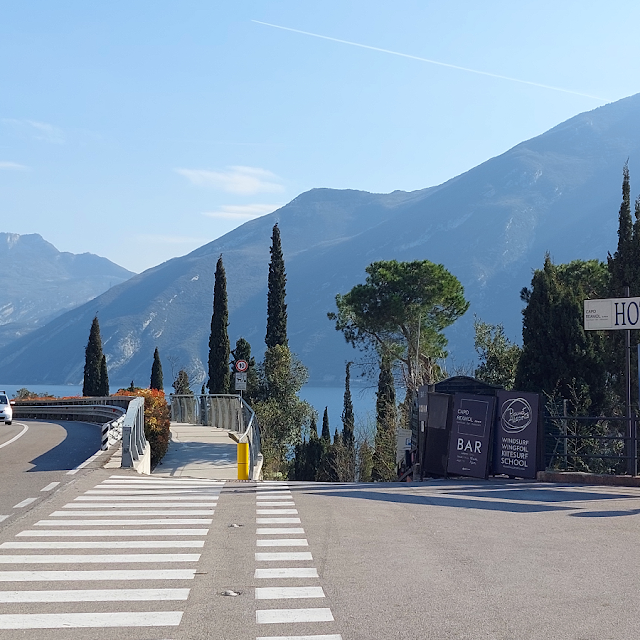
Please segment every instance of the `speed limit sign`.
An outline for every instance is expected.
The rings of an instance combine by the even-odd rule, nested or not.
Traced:
[[[235,363],[235,368],[236,372],[241,372],[239,373],[245,372],[247,371],[249,366],[247,361],[243,360],[237,360]]]

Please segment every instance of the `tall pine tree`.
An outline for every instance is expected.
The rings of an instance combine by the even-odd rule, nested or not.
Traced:
[[[97,395],[101,397],[105,397],[109,396],[109,383],[107,365],[106,361],[106,357],[103,353],[101,360],[100,373],[100,383]]]
[[[613,257],[609,252],[608,259],[608,267],[610,276],[609,289],[609,296],[614,298],[625,297],[626,287],[629,287],[629,296],[634,297],[640,296],[640,198],[635,201],[635,223],[632,219],[631,206],[630,176],[627,162],[623,167],[622,198],[618,219],[618,245]],[[625,331],[612,331],[607,333],[608,351],[607,365],[611,375],[612,383],[616,393],[622,400],[626,395],[625,355],[626,345]],[[637,371],[637,346],[640,338],[637,331],[631,331],[631,372]],[[637,384],[632,382],[632,397],[637,403]]]
[[[638,267],[635,263],[634,246],[634,226],[631,214],[630,181],[628,163],[623,166],[622,200],[619,212],[618,241],[617,249],[612,257],[609,252],[608,259],[608,266],[610,274],[610,293],[612,297],[620,297],[625,295],[625,286],[632,287],[637,284],[636,279]],[[640,292],[631,291],[631,296],[636,295]]]
[[[331,444],[331,436],[329,422],[328,412],[328,408],[325,407],[323,418],[322,426],[321,439],[327,444]]]
[[[265,341],[268,348],[278,345],[287,346],[287,306],[285,301],[286,291],[286,278],[285,267],[281,244],[280,232],[277,222],[273,228],[270,252],[271,256],[268,279],[267,314],[267,327]]]
[[[156,390],[163,391],[164,387],[163,382],[163,373],[158,348],[156,347],[154,352],[153,361],[151,372],[150,385],[150,389],[154,389]]]
[[[101,371],[103,354],[99,323],[96,315],[91,326],[88,342],[85,351],[85,360],[83,386],[83,396],[100,396],[102,391],[101,380]]]
[[[528,304],[523,311],[523,347],[516,375],[515,388],[542,393],[547,397],[556,395],[564,399],[580,396],[579,406],[572,407],[574,413],[599,412],[609,410],[608,377],[605,365],[605,337],[601,332],[585,331],[583,327],[583,300],[604,297],[608,284],[608,274],[606,266],[598,260],[585,261],[577,260],[567,264],[554,265],[547,253],[543,268],[534,272],[531,289],[522,289],[521,299]]]
[[[210,394],[225,394],[229,392],[230,382],[230,371],[229,367],[230,347],[227,329],[228,325],[228,309],[226,285],[226,276],[221,254],[216,265],[214,288],[213,311],[211,326],[211,332],[209,341],[208,380],[208,389]]]
[[[350,372],[351,362],[347,362],[346,364],[345,387],[343,409],[342,416],[341,416],[343,425],[342,438],[342,442],[349,451],[354,451],[355,441],[354,433],[355,423],[353,406],[350,389]]]
[[[381,359],[376,406],[376,420],[377,426],[374,445],[372,476],[373,481],[392,481],[397,479],[396,464],[396,428],[397,418],[395,389],[392,370],[392,363],[390,357],[384,355]]]

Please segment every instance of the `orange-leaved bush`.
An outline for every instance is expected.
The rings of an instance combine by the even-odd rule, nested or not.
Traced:
[[[144,415],[144,426],[145,436],[151,447],[151,463],[154,467],[166,454],[170,438],[170,417],[169,408],[163,391],[153,389],[135,388],[134,390],[126,389],[121,389],[114,395],[119,396],[134,396],[143,397],[145,402]]]

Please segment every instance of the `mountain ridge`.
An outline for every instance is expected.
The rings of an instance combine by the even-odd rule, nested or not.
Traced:
[[[191,252],[145,271],[39,330],[0,349],[0,374],[17,381],[51,383],[78,382],[82,376],[84,346],[93,314],[98,311],[112,380],[143,382],[149,374],[154,347],[159,346],[162,359],[187,368],[198,387],[206,367],[215,262],[222,252],[227,276],[232,344],[241,335],[250,341],[256,356],[263,350],[266,321],[266,289],[271,228],[279,222],[288,277],[287,292],[290,344],[310,369],[313,384],[342,384],[344,361],[357,356],[325,317],[333,309],[335,294],[345,292],[365,278],[365,266],[377,259],[428,259],[442,264],[462,281],[472,309],[447,332],[457,363],[473,358],[473,313],[492,323],[502,323],[511,339],[519,336],[521,323],[519,290],[530,283],[532,269],[540,267],[547,250],[558,263],[577,258],[604,258],[615,249],[622,166],[629,157],[631,165],[640,155],[640,93],[575,117],[439,185],[415,191],[374,194],[365,191],[318,188],[301,194],[272,214],[248,222],[226,235]],[[57,360],[58,371],[36,366],[45,354]]]

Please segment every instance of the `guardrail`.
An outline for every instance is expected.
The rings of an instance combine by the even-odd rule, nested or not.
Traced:
[[[142,473],[150,473],[150,446],[144,435],[144,398],[129,396],[111,396],[102,398],[98,397],[58,400],[33,400],[17,401],[14,407],[14,418],[22,418],[64,420],[75,420],[102,424],[102,450],[122,439],[122,468],[134,467]]]
[[[140,397],[135,397],[130,401],[122,426],[122,467],[134,467],[142,473],[150,474],[150,446],[144,435],[144,398]]]
[[[260,434],[258,422],[253,410],[239,395],[229,394],[207,395],[170,395],[171,409],[171,420],[178,423],[199,424],[221,428],[237,433],[239,442],[249,442],[249,461],[252,480],[258,480],[261,471],[262,457],[260,450]]]

